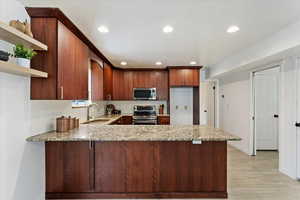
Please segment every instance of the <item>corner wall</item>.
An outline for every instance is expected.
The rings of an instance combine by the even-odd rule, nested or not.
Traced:
[[[219,96],[216,98],[219,98],[219,121],[220,128],[230,133],[240,137],[242,140],[237,142],[237,141],[232,142],[228,143],[249,155],[250,153],[249,145],[250,143],[250,85],[249,72],[241,72],[239,73],[233,73],[232,75],[224,77],[219,81]],[[224,94],[224,98],[222,97]]]
[[[22,199],[31,200],[39,200],[44,199],[44,174],[43,176],[44,162],[43,156],[44,150],[42,144],[25,143],[25,139],[31,134],[30,129],[30,78],[0,73],[0,94],[1,112],[0,112],[1,128],[1,199],[12,200]],[[7,23],[12,19],[16,19],[25,20],[28,16],[23,6],[18,1],[12,0],[2,0],[0,21]],[[12,45],[2,41],[0,41],[0,50],[12,51]]]
[[[86,109],[72,109],[71,105],[71,101],[30,101],[30,78],[4,73],[0,73],[0,178],[0,200],[45,200],[45,166],[44,162],[45,156],[43,143],[32,143],[26,142],[26,138],[33,135],[47,131],[53,130],[55,126],[55,118],[60,115],[71,115],[79,117],[86,117]],[[0,0],[0,21],[7,23],[12,19],[18,19],[22,21],[29,18],[22,4],[16,0]],[[12,45],[0,40],[0,50],[12,52]]]

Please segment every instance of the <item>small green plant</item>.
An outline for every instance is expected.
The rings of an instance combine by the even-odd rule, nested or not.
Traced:
[[[14,56],[18,58],[23,58],[31,60],[36,54],[37,56],[37,53],[31,49],[27,48],[22,45],[19,44],[15,46],[14,51]]]

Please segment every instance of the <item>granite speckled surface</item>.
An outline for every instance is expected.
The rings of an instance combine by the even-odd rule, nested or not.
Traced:
[[[27,138],[27,141],[32,142],[61,141],[193,141],[197,140],[206,141],[236,141],[240,140],[240,138],[225,132],[221,129],[217,129],[205,126],[193,125],[107,125],[119,119],[121,116],[114,116],[110,118],[107,118],[106,121],[96,121],[89,124],[81,124],[80,128],[72,130],[68,132],[62,133],[58,133],[54,131],[34,136]]]

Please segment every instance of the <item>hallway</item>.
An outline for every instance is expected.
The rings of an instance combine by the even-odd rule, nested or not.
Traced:
[[[230,146],[228,146],[228,191],[230,200],[295,200],[300,199],[300,182],[295,181],[284,175],[278,171],[278,152],[270,151],[258,151],[257,156],[249,156],[241,152]]]

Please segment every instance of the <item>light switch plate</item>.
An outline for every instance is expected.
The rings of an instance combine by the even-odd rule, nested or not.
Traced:
[[[202,141],[200,140],[194,140],[193,139],[192,144],[202,144]]]

